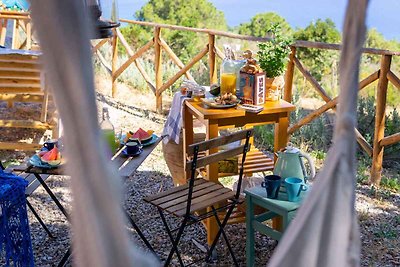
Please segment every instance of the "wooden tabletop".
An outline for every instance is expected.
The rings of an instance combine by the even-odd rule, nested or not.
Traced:
[[[284,112],[289,112],[295,110],[295,106],[294,105],[283,100],[275,101],[267,101],[264,105],[264,110],[257,114],[253,113],[247,112],[241,109],[236,109],[236,107],[224,109],[210,108],[205,105],[201,102],[190,100],[186,100],[185,103],[191,112],[199,118],[207,120],[208,119],[212,120],[217,119],[233,118],[237,117],[252,116],[256,116],[268,114],[272,114]]]
[[[151,145],[143,147],[143,152],[137,156],[133,157],[124,155],[121,148],[113,157],[111,161],[112,161],[118,169],[118,174],[125,178],[131,176],[143,162],[147,158],[162,139],[162,137],[158,137],[156,141]],[[42,174],[59,175],[65,175],[65,165],[60,167],[51,169],[43,168],[36,167],[28,163],[17,166],[13,167],[13,170],[21,172]]]

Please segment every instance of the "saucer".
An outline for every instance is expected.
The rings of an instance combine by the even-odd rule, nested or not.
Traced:
[[[134,157],[139,155],[144,151],[142,150],[144,149],[140,148],[139,149],[136,153],[132,154],[128,154],[127,152],[127,148],[126,148],[122,150],[122,154],[128,157]]]
[[[153,144],[157,141],[158,137],[156,134],[152,134],[151,138],[148,142],[142,143],[143,148],[144,147],[149,146]]]

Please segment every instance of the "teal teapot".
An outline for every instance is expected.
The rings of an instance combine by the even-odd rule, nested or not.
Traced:
[[[312,179],[315,175],[315,168],[314,163],[311,157],[307,154],[301,151],[290,143],[289,142],[284,150],[277,153],[278,158],[275,165],[273,173],[280,176],[283,180],[289,177],[296,177],[301,179],[306,183],[308,179]],[[310,174],[307,173],[303,160],[304,157],[307,160],[310,167]]]

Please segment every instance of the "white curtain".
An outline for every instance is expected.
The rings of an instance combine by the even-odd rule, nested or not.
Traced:
[[[340,88],[339,105],[332,146],[329,151],[323,169],[318,175],[309,196],[298,211],[296,216],[286,231],[269,264],[270,267],[280,266],[313,267],[332,267],[359,266],[360,250],[360,239],[357,218],[355,208],[355,195],[356,171],[355,158],[356,144],[354,128],[356,124],[356,112],[360,58],[366,30],[365,21],[368,0],[349,0],[345,20],[343,32],[343,44],[340,63]]]
[[[71,176],[73,199],[72,219],[73,253],[74,262],[78,266],[122,266],[154,266],[158,265],[150,256],[137,250],[133,244],[129,241],[121,207],[120,177],[106,158],[100,145],[102,143],[98,126],[97,112],[96,108],[90,45],[88,36],[89,28],[84,12],[83,0],[32,0],[31,5],[33,18],[40,41],[46,70],[49,75],[54,96],[64,127],[68,162],[67,171]]]

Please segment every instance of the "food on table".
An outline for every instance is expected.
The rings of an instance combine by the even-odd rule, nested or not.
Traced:
[[[123,141],[124,141],[125,144],[129,139],[133,137],[134,133],[132,131],[128,131],[130,132],[127,132],[125,137]]]
[[[154,130],[147,130],[147,133],[151,136],[154,132]]]
[[[59,165],[61,162],[61,154],[58,149],[59,148],[55,147],[49,151],[42,151],[38,153],[38,155],[42,161],[51,165]]]
[[[220,96],[215,98],[215,102],[218,104],[225,105],[230,105],[235,104],[237,103],[237,99],[236,95],[235,95],[231,93],[226,93]]]
[[[151,140],[152,136],[151,134],[150,134],[146,131],[141,128],[140,128],[133,134],[132,138],[138,138],[140,142],[145,143]]]

